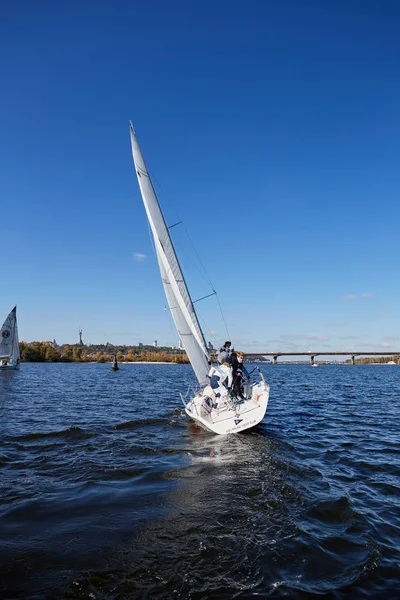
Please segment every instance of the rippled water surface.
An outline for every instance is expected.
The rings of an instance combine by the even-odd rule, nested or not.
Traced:
[[[224,437],[210,435],[194,427],[182,412],[179,395],[193,379],[191,368],[185,365],[124,365],[114,373],[105,364],[23,364],[20,372],[0,372],[0,596],[5,599],[18,598],[34,599],[225,598],[277,597],[304,598],[399,598],[400,500],[400,366],[329,366],[269,365],[262,368],[271,385],[270,403],[263,423],[251,432]]]

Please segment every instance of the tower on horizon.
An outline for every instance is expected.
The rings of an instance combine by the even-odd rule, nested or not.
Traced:
[[[83,333],[81,329],[78,330],[79,336],[79,345],[83,346],[84,345],[82,339],[82,333]]]

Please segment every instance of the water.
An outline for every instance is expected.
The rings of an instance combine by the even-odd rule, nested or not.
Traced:
[[[297,598],[398,598],[400,531],[400,417],[399,404],[400,368],[392,366],[327,366],[269,365],[262,368],[271,385],[270,403],[264,422],[251,432],[227,437],[212,436],[193,427],[181,410],[178,395],[194,379],[189,365],[122,365],[119,372],[111,372],[105,364],[23,364],[19,372],[0,373],[0,597],[5,598],[45,599],[218,598],[284,597]]]

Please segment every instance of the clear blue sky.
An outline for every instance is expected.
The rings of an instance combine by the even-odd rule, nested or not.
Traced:
[[[84,330],[84,342],[138,343],[143,342],[176,343],[177,337],[164,310],[165,301],[131,158],[128,119],[132,119],[168,222],[185,221],[172,232],[195,300],[211,291],[199,273],[185,230],[189,233],[219,295],[232,339],[243,349],[343,349],[398,348],[400,344],[399,216],[400,162],[400,4],[395,0],[306,0],[190,1],[186,0],[31,2],[5,3],[0,23],[0,167],[2,274],[0,318],[18,303],[21,340],[56,339],[59,343],[76,342],[78,326]],[[207,325],[221,342],[227,337],[213,298],[197,305]]]

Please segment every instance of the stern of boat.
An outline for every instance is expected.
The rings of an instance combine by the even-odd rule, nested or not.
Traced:
[[[269,386],[260,370],[257,382],[245,386],[246,400],[238,400],[228,393],[222,402],[214,397],[210,386],[201,389],[187,401],[187,397],[182,399],[187,415],[202,427],[207,430],[217,434],[223,435],[240,432],[255,426],[264,418],[268,404],[269,394]]]

